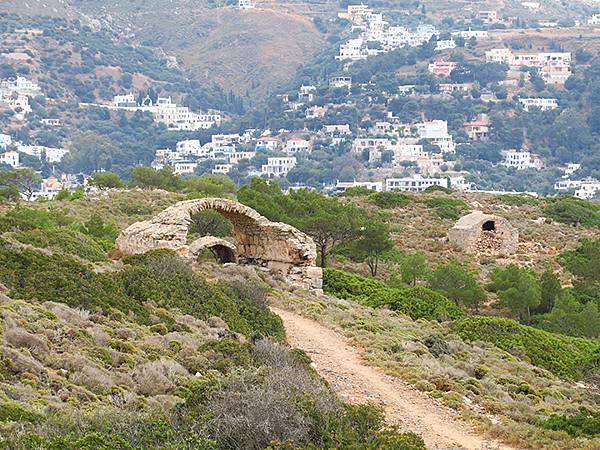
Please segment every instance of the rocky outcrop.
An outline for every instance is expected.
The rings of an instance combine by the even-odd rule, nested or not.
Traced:
[[[517,230],[511,226],[507,219],[499,216],[485,214],[480,211],[476,211],[461,218],[449,232],[448,237],[450,242],[470,254],[499,255],[509,255],[515,253],[518,247],[519,235]]]
[[[310,237],[288,224],[271,222],[251,208],[232,200],[217,198],[206,198],[180,202],[170,207],[151,219],[133,224],[123,231],[117,239],[116,246],[124,255],[142,253],[152,249],[165,248],[174,250],[186,257],[190,256],[191,250],[198,251],[199,247],[207,242],[200,242],[187,246],[188,228],[193,215],[202,210],[216,210],[232,223],[235,246],[235,252],[238,263],[262,266],[287,277],[291,283],[305,287],[320,289],[322,284],[322,271],[316,267],[316,246]]]

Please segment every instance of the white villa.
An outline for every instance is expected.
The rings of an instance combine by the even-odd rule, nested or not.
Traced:
[[[532,107],[538,108],[543,111],[553,110],[559,107],[557,98],[520,98],[519,101],[522,105],[525,111],[529,112]]]
[[[155,105],[151,99],[147,98],[139,105],[132,93],[124,95],[118,95],[113,98],[113,103],[111,106],[103,105],[93,105],[107,107],[111,109],[119,109],[131,111],[143,111],[150,112],[154,117],[155,122],[163,123],[168,126],[170,130],[185,131],[196,131],[202,129],[207,129],[213,126],[220,126],[222,121],[222,117],[220,112],[197,113],[190,110],[188,107],[180,106],[173,102],[171,97],[158,97]]]
[[[520,150],[508,150],[502,152],[503,158],[502,165],[520,170],[528,169],[530,168],[539,170],[543,167],[543,163],[539,156],[533,154],[528,151]]]
[[[575,197],[583,199],[594,199],[599,191],[600,193],[600,181],[594,178],[586,178],[581,180],[561,180],[555,183],[555,190],[561,192],[574,191]]]
[[[293,169],[297,163],[297,159],[294,157],[273,157],[267,159],[267,164],[262,166],[261,170],[261,174],[270,178],[275,177],[281,177],[287,175],[291,169]]]
[[[68,152],[69,154],[69,150],[61,148],[57,148],[47,147],[39,145],[31,145],[17,144],[17,151],[28,155],[33,156],[41,160],[44,155],[45,159],[48,163],[59,163]]]
[[[390,191],[399,190],[409,192],[422,192],[429,187],[434,186],[441,186],[446,188],[450,188],[450,182],[449,178],[425,178],[419,175],[415,175],[411,177],[397,178],[389,178],[385,180],[386,191]]]
[[[434,120],[432,121],[418,123],[414,125],[417,129],[417,133],[420,139],[426,139],[430,140],[432,144],[436,145],[441,148],[442,153],[455,153],[456,146],[453,140],[453,136],[448,133],[448,126],[447,121],[439,120]]]
[[[3,164],[11,166],[12,168],[16,168],[20,166],[19,155],[19,153],[15,151],[7,151],[9,152],[1,153],[0,156],[0,164]]]

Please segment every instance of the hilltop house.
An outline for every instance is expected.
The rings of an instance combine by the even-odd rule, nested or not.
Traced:
[[[441,148],[442,153],[454,153],[456,147],[453,141],[453,136],[448,133],[448,126],[447,121],[439,120],[435,120],[414,124],[420,139],[428,139],[433,144]]]
[[[296,157],[274,157],[267,159],[267,164],[262,166],[261,170],[261,174],[268,177],[268,178],[284,176],[288,174],[290,170],[294,168],[297,162]]]
[[[435,75],[447,77],[457,66],[457,62],[447,61],[436,61],[429,64],[428,68],[429,72]]]
[[[475,120],[466,122],[464,124],[465,130],[470,140],[475,142],[485,140],[489,137],[489,129],[491,125],[491,122],[487,114],[481,113],[483,114],[479,114]]]
[[[397,178],[390,178],[386,179],[386,191],[390,191],[399,190],[409,192],[422,192],[429,187],[434,186],[441,186],[446,188],[450,188],[450,183],[449,178],[425,178],[419,175],[415,175],[411,177]]]
[[[4,153],[0,154],[0,164],[8,165],[12,167],[12,168],[16,168],[20,166],[19,155],[19,153],[15,151],[9,151]]]
[[[530,111],[530,108],[534,107],[538,108],[543,111],[552,110],[558,108],[558,100],[555,98],[520,98],[518,102],[522,104],[524,110],[528,112]]]
[[[502,165],[520,170],[532,168],[538,170],[543,167],[543,162],[539,156],[523,150],[508,150],[506,151],[502,151],[503,158]]]

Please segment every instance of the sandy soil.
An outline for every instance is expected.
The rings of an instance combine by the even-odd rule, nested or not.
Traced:
[[[403,430],[416,432],[422,435],[429,449],[453,449],[457,448],[478,449],[511,449],[509,447],[481,436],[475,432],[450,409],[445,407],[432,398],[396,378],[387,375],[376,368],[368,366],[362,359],[359,352],[346,337],[314,321],[275,307],[270,308],[282,318],[290,345],[304,350],[311,358],[318,373],[328,381],[342,400],[358,403],[370,402],[382,405],[384,409],[388,423],[400,426]]]

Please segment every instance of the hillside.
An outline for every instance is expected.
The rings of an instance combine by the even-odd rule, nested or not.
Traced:
[[[61,17],[79,21],[95,30],[105,30],[135,43],[150,46],[176,58],[178,64],[188,77],[204,84],[217,84],[240,95],[251,94],[252,98],[257,98],[287,81],[301,64],[311,56],[324,42],[324,37],[311,22],[311,14],[323,9],[300,6],[297,13],[294,2],[280,7],[277,3],[259,4],[257,8],[249,11],[240,11],[223,3],[180,1],[154,0],[150,2],[113,2],[101,0],[91,2],[69,1],[31,2],[24,8],[21,1],[3,0],[0,4],[0,12],[11,12],[19,14]]]
[[[262,213],[272,217],[276,204],[282,213],[292,199],[310,196],[313,217],[324,212],[337,214],[336,227],[344,226],[344,210],[368,215],[367,227],[382,220],[391,227],[392,258],[382,260],[378,276],[360,277],[368,271],[349,245],[333,248],[328,261],[337,269],[325,269],[324,293],[296,289],[278,277],[251,266],[217,264],[210,253],[202,254],[192,266],[170,251],[156,251],[125,259],[112,247],[119,230],[136,221],[147,219],[178,201],[202,195],[201,191],[185,195],[157,190],[112,191],[67,200],[18,205],[3,203],[0,218],[0,271],[3,348],[0,423],[6,448],[92,445],[108,437],[126,448],[236,448],[234,442],[246,442],[245,448],[265,448],[272,439],[283,439],[294,448],[350,448],[358,442],[378,442],[379,448],[423,449],[419,436],[381,430],[385,416],[375,407],[350,406],[336,399],[335,392],[352,403],[369,402],[385,406],[387,424],[402,426],[400,431],[422,433],[427,443],[497,442],[519,448],[597,448],[597,376],[598,340],[552,333],[536,320],[533,327],[501,316],[512,316],[508,309],[493,306],[503,294],[486,286],[486,300],[477,311],[430,288],[426,276],[415,285],[398,280],[403,256],[420,250],[432,271],[454,258],[479,273],[483,282],[512,261],[541,271],[552,264],[566,284],[575,280],[575,290],[585,287],[557,258],[558,251],[578,248],[580,237],[596,237],[600,216],[591,202],[557,208],[555,200],[442,192],[360,196],[319,200],[320,195],[303,191],[282,199],[272,185],[269,195],[259,181],[239,190],[238,199],[260,200]],[[518,252],[509,258],[469,256],[446,242],[445,235],[457,217],[476,207],[508,218],[521,234]],[[194,216],[194,232],[227,237],[231,230],[209,213]],[[267,308],[268,304],[285,319],[288,341],[315,357],[309,369],[306,353],[284,347],[286,332],[279,317]],[[397,383],[407,398],[388,392],[387,383]],[[369,372],[379,380],[372,388],[362,387]],[[295,223],[303,212],[292,207],[288,221]],[[343,350],[326,353],[328,338]],[[295,403],[298,389],[306,395],[308,403]],[[407,409],[401,419],[390,405]],[[300,220],[299,225],[316,237],[315,230]],[[596,212],[592,222],[584,221],[585,212]],[[75,409],[90,411],[75,419]],[[195,186],[211,187],[209,179]],[[317,375],[331,381],[331,390]],[[580,220],[582,225],[568,225],[569,220]]]

